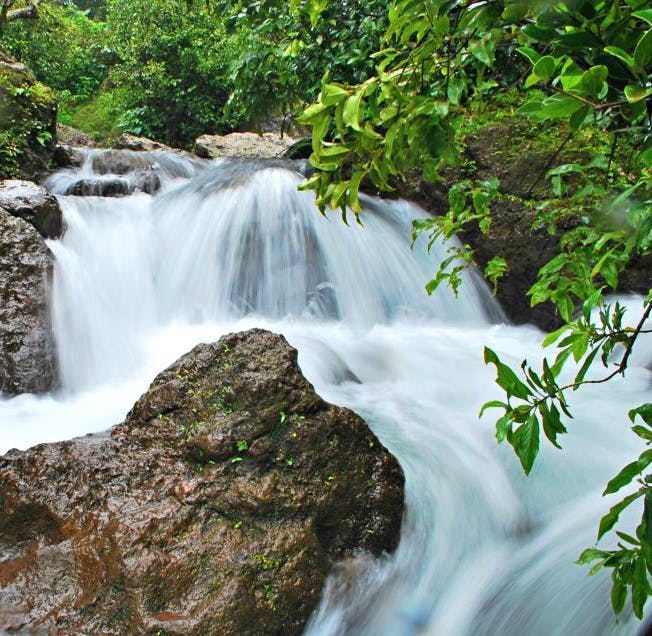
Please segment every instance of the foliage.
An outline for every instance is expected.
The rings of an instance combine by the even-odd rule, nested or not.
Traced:
[[[31,73],[0,65],[0,179],[9,178],[33,178],[40,172],[48,168],[48,159],[53,141],[54,113],[56,108],[54,95],[47,87],[35,81]]]
[[[105,88],[87,99],[71,96],[64,91],[59,93],[59,104],[58,121],[90,135],[98,142],[103,143],[109,142],[121,134],[127,97],[125,89],[121,88]]]
[[[111,52],[104,43],[105,29],[102,23],[92,20],[83,12],[70,5],[60,6],[51,3],[42,5],[39,9],[39,20],[9,22],[0,38],[0,42],[12,55],[27,65],[39,80],[45,83],[58,92],[65,91],[81,99],[87,99],[97,90],[107,74],[109,66],[113,61]]]
[[[559,220],[573,216],[572,228],[561,235],[560,254],[543,267],[529,293],[532,306],[548,300],[555,304],[563,326],[544,340],[545,347],[557,343],[558,352],[553,359],[544,358],[538,371],[524,361],[520,370],[510,369],[488,348],[484,360],[497,368],[497,383],[507,398],[486,403],[482,409],[497,408],[504,412],[496,424],[496,437],[511,443],[526,473],[532,469],[543,434],[555,447],[566,430],[565,419],[571,416],[567,393],[589,383],[602,383],[625,373],[634,344],[646,328],[652,308],[652,292],[646,297],[644,313],[635,327],[625,326],[623,307],[607,304],[604,293],[617,288],[620,275],[632,260],[652,252],[652,13],[646,0],[566,0],[554,3],[516,0],[470,3],[463,0],[393,0],[388,9],[389,24],[380,49],[374,56],[376,72],[361,83],[350,85],[324,78],[317,102],[305,110],[301,120],[313,128],[311,163],[319,170],[302,188],[316,191],[318,207],[360,210],[358,191],[364,179],[381,189],[391,190],[392,180],[411,168],[422,166],[424,177],[435,179],[443,162],[455,162],[460,154],[455,131],[467,99],[493,99],[497,91],[510,86],[539,89],[519,110],[533,122],[554,122],[566,133],[545,170],[551,189],[548,199],[530,202],[537,207],[537,223],[556,233]],[[608,484],[604,494],[616,493],[636,479],[639,488],[611,508],[600,524],[598,540],[614,528],[622,509],[643,500],[642,518],[634,537],[618,531],[619,542],[616,550],[589,549],[580,556],[579,563],[598,562],[590,572],[606,567],[612,569],[612,607],[620,613],[631,589],[633,611],[640,618],[651,590],[648,577],[652,570],[652,451],[646,451]],[[460,183],[451,192],[448,214],[415,223],[415,236],[425,231],[431,240],[454,237],[467,223],[478,223],[485,232],[491,221],[491,203],[502,197],[496,182]],[[606,153],[594,152],[584,158],[554,167],[554,159],[589,127],[600,130],[611,139]],[[444,281],[458,288],[460,271],[474,260],[469,246],[455,247],[427,289],[431,291]],[[649,445],[652,441],[652,406],[646,404],[631,410],[632,431]],[[509,264],[494,258],[487,273],[496,281]],[[564,384],[560,379],[563,369],[577,364],[573,380]],[[602,377],[593,377],[600,364],[606,369]],[[627,160],[621,161],[621,146],[628,147]]]
[[[307,0],[295,0],[289,3],[225,1],[221,3],[233,16],[229,22],[232,29],[250,31],[253,38],[236,63],[234,69],[235,89],[230,101],[234,107],[238,104],[250,111],[253,119],[280,107],[283,112],[293,111],[297,105],[316,98],[324,68],[329,69],[330,76],[339,81],[360,82],[373,73],[374,65],[370,55],[378,48],[386,23],[386,3],[376,0],[347,0],[328,6],[326,2],[317,5]]]
[[[238,125],[239,121],[226,115],[223,110],[231,90],[229,65],[240,43],[240,36],[228,36],[219,13],[209,4],[195,3],[192,8],[172,0],[154,0],[145,4],[134,0],[108,0],[107,5],[107,23],[110,45],[120,60],[113,70],[112,79],[126,89],[127,102],[122,126],[129,132],[146,135],[176,145],[187,145],[199,135],[208,131],[221,132]]]

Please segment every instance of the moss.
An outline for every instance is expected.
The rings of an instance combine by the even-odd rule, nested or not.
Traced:
[[[56,100],[52,91],[44,85],[36,81],[31,72],[23,66],[3,59],[0,63],[0,178],[18,178],[35,179],[50,167],[55,137]]]
[[[91,136],[97,142],[109,146],[123,132],[120,123],[120,119],[124,109],[124,93],[116,88],[111,90],[102,90],[89,100],[75,104],[66,104],[65,111],[66,115],[64,123]]]

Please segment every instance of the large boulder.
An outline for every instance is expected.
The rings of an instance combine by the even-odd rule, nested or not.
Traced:
[[[396,548],[403,508],[403,479],[400,467],[358,416],[348,410],[325,403],[299,372],[296,351],[280,336],[258,329],[223,337],[218,343],[199,345],[159,375],[120,425],[107,434],[40,446],[25,452],[12,451],[0,460],[0,630],[19,627],[60,633],[245,635],[300,634],[316,604],[326,576],[336,562],[365,550],[376,555]]]
[[[52,254],[37,231],[23,219],[15,217],[0,209],[0,391],[7,394],[48,392],[58,385],[58,374],[48,305],[49,287],[52,273],[53,259]]]
[[[15,180],[0,181],[0,208],[12,215],[23,219],[35,227],[44,238],[59,238],[63,233],[64,227],[62,213],[56,198],[43,187],[29,181]]]
[[[0,46],[0,179],[13,178],[38,179],[50,169],[56,135],[56,99],[53,92],[38,81],[27,67],[8,56]]]
[[[208,159],[235,157],[272,158],[283,156],[289,147],[296,143],[298,139],[276,133],[265,133],[261,134],[249,132],[242,133],[231,133],[227,135],[202,135],[195,142],[194,151],[197,156]]]

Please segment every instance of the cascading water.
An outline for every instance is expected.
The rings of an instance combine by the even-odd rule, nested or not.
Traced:
[[[629,371],[627,381],[579,393],[574,402],[576,417],[562,453],[545,448],[529,480],[524,478],[511,450],[496,446],[489,417],[477,421],[479,404],[496,396],[491,373],[480,361],[484,343],[513,361],[539,356],[540,331],[502,325],[502,314],[475,273],[467,275],[460,300],[442,289],[431,299],[422,291],[444,249],[430,256],[419,243],[410,251],[410,220],[421,212],[407,204],[364,199],[363,227],[318,215],[311,194],[296,192],[301,176],[278,163],[236,161],[199,165],[175,155],[151,153],[163,188],[154,197],[139,192],[123,199],[60,196],[68,228],[63,239],[49,243],[56,257],[53,316],[64,389],[54,396],[0,399],[0,451],[105,429],[120,420],[157,372],[199,341],[213,341],[226,332],[260,326],[283,333],[299,351],[300,366],[324,398],[358,411],[400,461],[406,475],[406,513],[397,554],[375,561],[362,555],[332,576],[307,631],[308,635],[558,635],[636,634],[636,623],[626,618],[617,623],[610,613],[607,576],[587,577],[584,569],[572,564],[582,548],[592,543],[597,520],[610,504],[599,497],[603,484],[639,450],[625,432],[626,408],[644,402],[650,378],[643,359]],[[60,172],[48,182],[56,192],[66,192],[73,181],[103,173],[102,152],[93,151],[81,169]]]

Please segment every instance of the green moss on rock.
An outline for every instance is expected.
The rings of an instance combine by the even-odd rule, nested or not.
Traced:
[[[9,57],[0,50],[0,179],[17,178],[35,180],[50,167],[56,134],[56,98],[50,89],[37,81],[27,67]]]

